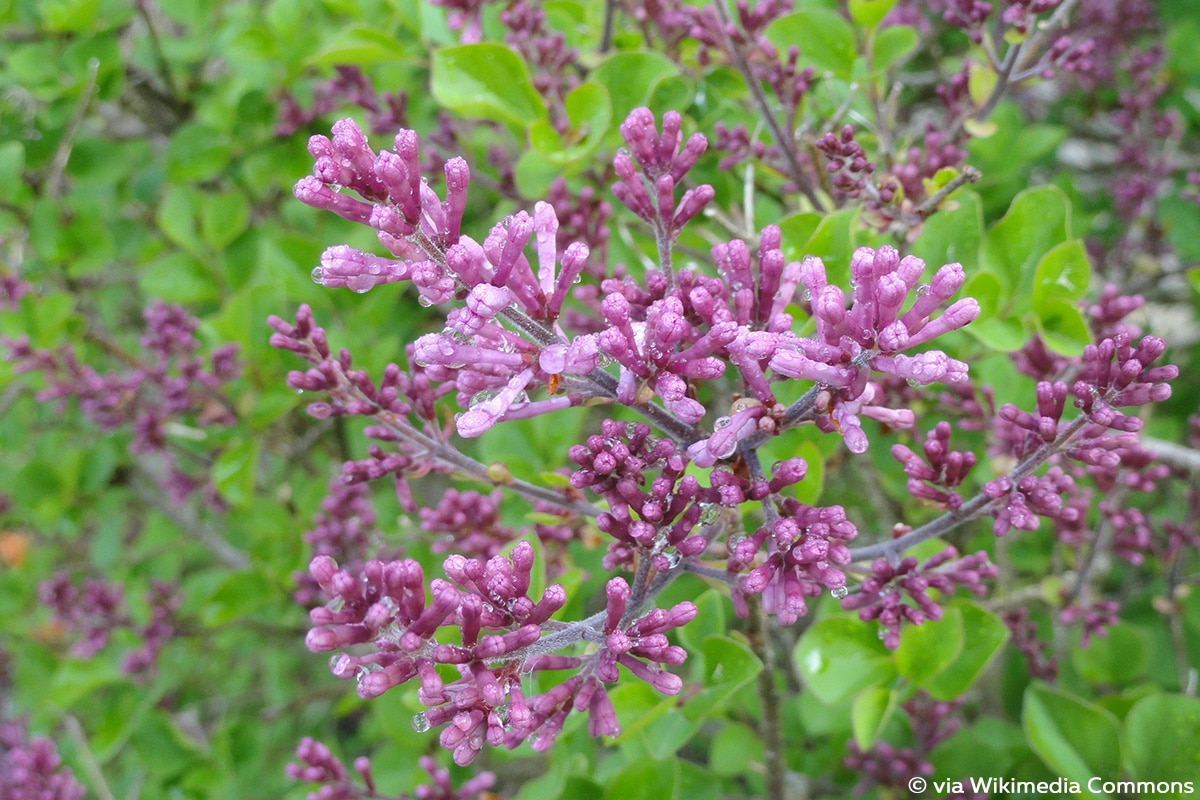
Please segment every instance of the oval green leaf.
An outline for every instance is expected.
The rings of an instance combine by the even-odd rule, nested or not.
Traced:
[[[532,84],[527,66],[519,54],[502,45],[491,43],[478,43],[436,50],[433,56],[431,86],[434,99],[442,105],[464,116],[501,121],[516,130],[523,131],[532,123],[546,117],[547,113],[541,97]]]

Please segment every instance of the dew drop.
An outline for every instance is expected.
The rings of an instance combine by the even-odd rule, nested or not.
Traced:
[[[714,431],[722,429],[730,425],[732,421],[729,416],[723,416],[716,419],[713,424]]]
[[[324,269],[319,266],[312,269],[311,274],[311,278],[315,283],[323,285],[324,273]]]
[[[916,287],[915,292],[916,297],[920,297],[924,295],[929,291],[930,287],[928,284],[923,284]]]
[[[709,503],[707,504],[701,504],[701,514],[698,521],[700,525],[709,525],[715,523],[719,517],[720,513],[720,508],[715,504]]]
[[[841,586],[832,590],[831,595],[836,599],[842,599],[846,597],[849,593],[849,589],[845,586]]]
[[[669,568],[673,569],[679,565],[682,559],[682,555],[676,550],[672,548],[661,555],[665,558]]]
[[[419,712],[412,717],[411,724],[414,731],[418,733],[426,733],[431,727],[424,712]]]
[[[424,295],[418,295],[418,303],[423,307],[429,307],[432,305],[432,301]]]
[[[885,628],[881,627],[877,629],[877,638],[882,641],[887,638],[887,632]]]
[[[803,297],[804,301],[809,302],[812,300],[812,293],[810,289],[805,289],[803,293]]]

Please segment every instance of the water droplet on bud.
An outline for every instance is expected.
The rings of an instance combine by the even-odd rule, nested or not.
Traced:
[[[413,730],[418,733],[423,733],[428,731],[431,727],[424,712],[419,712],[413,716],[411,722]]]
[[[424,295],[418,295],[418,303],[423,307],[429,307],[432,305],[432,301]]]
[[[728,426],[732,421],[729,416],[723,416],[716,419],[713,424],[714,431],[722,429]]]
[[[311,271],[311,278],[315,283],[323,285],[324,269],[318,266]]]
[[[845,586],[841,586],[832,590],[831,595],[836,599],[842,599],[846,597],[849,593],[849,589]]]

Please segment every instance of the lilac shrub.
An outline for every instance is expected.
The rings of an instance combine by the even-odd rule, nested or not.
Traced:
[[[1153,336],[1138,340],[1099,309],[1097,342],[1038,386],[1033,414],[1006,403],[992,421],[1012,467],[965,493],[976,456],[950,449],[951,424],[940,421],[929,433],[922,458],[904,445],[893,446],[914,494],[945,513],[888,541],[854,547],[859,531],[842,506],[810,507],[785,493],[806,476],[805,459],[789,458],[764,469],[759,449],[803,425],[838,436],[853,455],[868,450],[873,423],[894,431],[914,426],[918,388],[940,383],[979,408],[967,365],[929,344],[969,325],[981,312],[975,298],[954,299],[966,278],[960,263],[939,266],[925,283],[926,263],[891,247],[859,248],[850,260],[850,291],[830,282],[821,258],[787,261],[777,226],[763,228],[756,249],[739,239],[712,246],[716,277],[675,263],[676,241],[713,198],[713,188],[687,179],[708,146],[702,133],[684,139],[680,115],[637,108],[619,128],[627,147],[614,157],[614,196],[648,227],[658,260],[643,276],[589,269],[589,245],[563,238],[556,204],[541,202],[506,217],[478,240],[464,217],[471,171],[460,157],[445,161],[443,196],[422,177],[417,133],[401,129],[391,150],[375,152],[350,119],[309,141],[315,172],[295,186],[299,200],[372,228],[388,256],[337,246],[327,249],[312,277],[323,286],[364,292],[387,283],[412,282],[422,306],[447,306],[443,331],[422,335],[408,349],[410,371],[389,364],[378,383],[333,349],[305,306],[291,323],[272,317],[272,344],[306,358],[311,369],[289,375],[289,386],[329,397],[308,406],[311,416],[365,416],[370,457],[344,465],[344,480],[355,482],[392,475],[405,507],[412,509],[408,479],[439,471],[499,487],[490,495],[452,490],[420,513],[422,528],[451,535],[434,549],[453,551],[428,587],[422,567],[411,559],[336,562],[327,552],[313,559],[309,573],[329,602],[311,610],[310,650],[335,653],[330,668],[371,698],[414,678],[424,710],[413,719],[416,729],[441,728],[441,742],[459,764],[471,763],[486,745],[549,747],[572,711],[587,712],[590,734],[614,736],[621,730],[608,694],[621,666],[667,695],[680,692],[681,679],[669,671],[687,656],[667,635],[696,616],[691,602],[655,609],[655,596],[688,571],[727,587],[739,616],[759,607],[784,626],[809,613],[808,600],[829,592],[866,621],[878,620],[886,647],[899,647],[902,626],[941,618],[941,603],[961,588],[980,596],[996,570],[984,551],[961,557],[952,546],[922,563],[903,551],[981,517],[992,517],[994,534],[1037,528],[1043,516],[1067,526],[1082,513],[1069,499],[1078,479],[1137,460],[1138,418],[1118,410],[1167,399],[1175,367],[1154,366],[1166,346]],[[619,573],[606,583],[604,610],[575,621],[556,619],[567,597],[558,583],[530,595],[534,549],[501,524],[497,511],[502,490],[562,515],[589,519],[610,538],[603,568]],[[540,486],[473,459],[453,437],[481,437],[503,423],[596,404],[622,406],[644,421],[607,420],[566,454],[576,467],[567,487]],[[825,148],[850,173],[871,174],[850,133]],[[1084,619],[1086,635],[1104,628],[1105,602],[1063,614]],[[545,672],[566,674],[558,684],[529,696],[520,676]],[[452,397],[460,409],[450,426],[437,408]],[[810,316],[810,334],[795,333],[794,309]],[[711,410],[714,397],[737,397],[724,416]]]

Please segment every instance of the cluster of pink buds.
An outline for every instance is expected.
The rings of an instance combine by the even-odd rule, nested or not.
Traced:
[[[239,376],[238,345],[224,345],[203,356],[195,334],[200,322],[178,306],[156,302],[144,309],[145,333],[140,341],[141,352],[126,354],[121,368],[101,371],[80,360],[71,345],[52,350],[35,350],[26,338],[2,341],[18,373],[39,372],[45,376],[46,388],[38,394],[39,401],[75,399],[87,419],[105,431],[128,426],[134,433],[128,447],[130,454],[152,454],[164,462],[166,476],[160,479],[169,497],[180,504],[206,481],[182,468],[170,431],[178,425],[229,425],[235,422],[234,408],[222,391]],[[120,353],[119,344],[104,340],[105,349]]]
[[[340,677],[357,679],[359,695],[372,698],[414,677],[421,683],[417,698],[429,708],[413,719],[418,730],[444,725],[440,741],[460,765],[472,762],[485,745],[515,747],[533,735],[536,748],[549,747],[571,710],[588,710],[596,734],[616,735],[616,718],[603,685],[617,681],[617,663],[671,695],[681,688],[681,680],[661,668],[681,664],[686,654],[668,643],[665,633],[688,622],[697,613],[690,603],[643,613],[630,603],[630,589],[620,578],[609,582],[607,611],[572,625],[551,620],[567,599],[559,584],[548,585],[538,600],[529,596],[534,555],[532,545],[520,541],[509,554],[480,561],[453,554],[443,564],[448,581],[434,580],[429,587],[433,598],[426,603],[422,570],[415,561],[368,562],[358,576],[340,568],[328,557],[314,558],[310,570],[331,602],[310,612],[313,627],[305,642],[316,653],[354,647],[358,654],[341,653],[331,661],[331,672]],[[539,696],[525,697],[520,677],[532,671],[575,669],[576,675]],[[587,656],[559,656],[554,652],[581,642],[599,644],[599,649]],[[433,637],[443,626],[458,630],[457,645]],[[450,683],[438,672],[437,665],[454,666],[461,677]]]
[[[955,490],[960,486],[976,463],[976,455],[969,451],[953,451],[948,448],[951,427],[948,422],[941,421],[929,432],[923,446],[924,459],[902,444],[893,445],[891,452],[894,458],[901,463],[908,478],[907,489],[912,496],[922,498],[941,508],[958,509],[964,500]]]
[[[781,624],[791,624],[807,613],[806,597],[814,597],[829,589],[837,598],[845,596],[846,577],[842,570],[852,560],[847,543],[857,536],[857,530],[841,506],[810,507],[788,497],[782,504],[783,514],[748,536],[729,542],[728,570],[734,574],[748,570],[739,580],[733,594],[735,609],[743,616],[746,612],[746,595],[761,595],[763,611],[775,615]],[[795,476],[794,464],[784,462],[775,469],[789,483]],[[765,545],[766,559],[750,569]]]
[[[661,135],[657,130],[653,113],[643,107],[634,110],[621,126],[621,133],[630,150],[618,153],[612,162],[619,180],[612,188],[614,196],[641,218],[651,224],[660,240],[670,242],[688,221],[695,217],[714,196],[714,189],[707,184],[686,190],[677,203],[674,190],[707,148],[707,139],[701,134],[693,134],[682,147],[681,116],[672,110],[663,115]]]
[[[84,786],[76,780],[71,770],[65,767],[54,742],[45,737],[29,737],[25,720],[6,718],[0,708],[0,797],[13,800],[83,800],[87,792]]]
[[[841,600],[845,610],[857,610],[862,621],[878,620],[881,626],[880,637],[889,650],[899,647],[902,623],[920,625],[927,619],[938,620],[942,615],[941,606],[929,595],[930,589],[949,597],[960,587],[980,596],[987,590],[981,581],[996,576],[997,570],[983,550],[960,558],[956,549],[949,546],[920,565],[916,557],[907,557],[894,566],[885,559],[877,559],[871,566],[872,576],[863,581],[858,590]],[[907,596],[911,603],[904,602]]]
[[[1110,600],[1081,601],[1077,599],[1063,608],[1059,614],[1060,621],[1069,624],[1080,621],[1081,627],[1080,646],[1087,648],[1093,636],[1103,637],[1107,635],[1107,629],[1119,621],[1118,613],[1121,608],[1117,602]]]
[[[384,800],[384,796],[378,793],[369,757],[361,756],[354,760],[353,769],[362,785],[355,781],[342,761],[326,745],[306,736],[296,747],[297,762],[289,763],[286,768],[286,775],[295,781],[319,785],[318,789],[308,794],[308,800],[362,800],[375,799]],[[432,778],[432,785],[423,784],[416,787],[411,796],[423,800],[467,800],[493,787],[496,776],[490,772],[482,772],[468,780],[456,789],[451,784],[449,770],[438,767],[434,759],[426,755],[418,758],[418,764]],[[401,794],[394,800],[409,800],[409,795]]]
[[[843,197],[858,198],[864,191],[876,168],[876,164],[868,160],[866,153],[862,147],[855,139],[854,127],[846,124],[838,135],[830,131],[815,141],[815,147],[826,156],[826,170],[832,177],[833,186]],[[885,202],[890,201],[891,197],[880,197]]]

